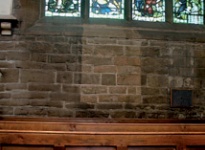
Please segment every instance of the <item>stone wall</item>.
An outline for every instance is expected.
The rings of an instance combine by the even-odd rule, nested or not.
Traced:
[[[150,28],[128,27],[124,27],[119,25],[87,24],[65,24],[65,21],[58,18],[49,20],[41,18],[37,19],[40,12],[36,13],[40,1],[24,0],[20,0],[14,9],[22,23],[20,27],[16,29],[12,37],[0,37],[0,114],[3,116],[29,116],[54,117],[123,118],[150,118],[179,119],[204,119],[205,109],[205,66],[205,54],[204,33],[199,30],[190,31],[189,28],[182,30],[176,25],[169,29],[167,26]],[[187,108],[174,108],[170,106],[171,90],[176,88],[179,89],[189,89],[193,90],[192,106]],[[27,12],[36,12],[30,18]],[[198,28],[198,26],[193,26],[193,28]]]

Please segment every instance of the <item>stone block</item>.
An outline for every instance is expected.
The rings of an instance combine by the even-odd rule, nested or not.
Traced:
[[[107,93],[108,89],[107,91],[107,87],[103,86],[81,86],[81,93],[84,94],[103,94]]]
[[[173,56],[177,56],[178,58],[178,56],[183,57],[187,56],[187,51],[185,47],[183,45],[182,47],[176,48],[173,49],[172,54]]]
[[[184,81],[183,77],[177,76],[179,77],[169,77],[169,83],[170,87],[176,87],[174,88],[178,87],[182,87],[184,82]]]
[[[194,66],[198,68],[205,68],[205,56],[204,58],[202,57],[200,58],[195,58],[194,61]]]
[[[186,58],[184,57],[173,57],[173,66],[178,67],[186,67],[187,63],[186,65]]]
[[[114,64],[118,66],[124,66],[122,65],[127,66],[140,66],[141,65],[141,61],[140,57],[131,57],[121,56],[117,56],[119,57],[115,57],[114,60]]]
[[[14,99],[48,99],[49,95],[48,92],[31,91],[16,91],[14,92],[13,92],[11,96],[13,100]]]
[[[127,92],[127,88],[125,87],[115,86],[111,86],[113,87],[109,87],[109,93],[112,94],[126,94]],[[136,90],[135,88],[134,90]],[[131,91],[131,90],[130,89],[130,91]],[[136,91],[135,92],[136,94]]]
[[[19,70],[17,69],[0,69],[1,76],[0,81],[0,83],[15,83],[19,81]]]
[[[116,66],[112,65],[104,65],[100,66],[94,66],[94,72],[99,73],[116,73],[117,71]]]
[[[51,93],[50,94],[50,100],[55,101],[59,101],[74,102],[79,102],[80,100],[80,95],[78,94],[74,94],[76,93],[72,94],[61,92],[53,92]]]
[[[134,111],[129,111],[123,110],[125,111],[122,110],[120,111],[112,111],[110,114],[111,118],[136,118],[136,112]]]
[[[92,84],[97,85],[95,84],[100,84],[100,74],[89,74],[79,73],[75,73],[74,76],[74,83],[77,84]]]
[[[5,90],[8,91],[23,91],[27,90],[27,83],[8,83],[6,84],[5,85]]]
[[[109,65],[113,65],[113,62],[111,57],[107,58],[108,57],[103,57],[99,56],[101,57],[97,56],[99,57],[95,56],[82,56],[81,59],[81,63],[83,64],[87,64],[91,65],[91,64],[95,66]]]
[[[6,60],[7,53],[4,51],[5,52],[0,51],[0,60]]]
[[[143,104],[168,104],[168,98],[165,96],[158,96],[154,95],[151,97],[144,97],[142,98]]]
[[[71,47],[71,53],[77,55],[93,55],[94,53],[94,46],[92,45],[82,45],[72,44]]]
[[[139,48],[141,49],[141,56],[146,57],[150,56],[155,57],[159,57],[160,55],[160,49],[162,48],[158,47],[152,47],[154,46],[150,47],[143,47]]]
[[[37,42],[46,42],[57,43],[61,43],[68,42],[68,39],[64,36],[59,36],[55,35],[57,36],[48,35],[45,35],[41,36],[37,36],[36,39]]]
[[[96,109],[110,110],[121,109],[123,108],[122,104],[119,104],[115,103],[117,104],[111,103],[102,103],[104,104],[100,103],[96,105]]]
[[[61,54],[71,54],[71,45],[69,44],[59,43],[55,43],[53,47],[52,53]]]
[[[20,52],[10,51],[8,52],[7,53],[7,60],[16,60],[25,61],[30,60],[30,53],[26,52],[22,52],[18,51]]]
[[[31,53],[31,61],[40,62],[46,62],[47,60],[47,55],[43,53]]]
[[[61,91],[61,85],[59,84],[60,85],[54,84],[56,85],[50,84],[42,84],[38,83],[40,84],[34,83],[29,83],[28,86],[28,90],[31,91],[50,91],[54,92]]]
[[[69,84],[73,83],[73,77],[74,79],[73,74],[72,72],[57,72],[57,83],[65,83]]]
[[[70,36],[65,38],[67,39],[69,44],[75,44],[82,45],[84,42],[84,38],[80,36]],[[82,29],[78,27],[76,28],[73,29]],[[71,29],[72,29],[72,28],[71,27]]]
[[[95,94],[87,95],[88,94],[85,95],[81,95],[81,97],[80,101],[84,103],[93,103],[93,104],[97,103],[98,99],[98,98],[97,94],[93,95]]]
[[[14,112],[15,115],[26,116],[47,116],[47,109],[45,108],[29,107],[25,107],[21,108],[22,107],[17,107]]]
[[[116,75],[114,74],[102,74],[102,85],[116,85]]]
[[[59,108],[63,108],[63,102],[61,101],[51,101],[44,99],[46,100],[30,100],[29,102],[29,106],[38,107],[44,107]]]
[[[194,57],[199,58],[204,58],[205,56],[204,48],[200,47],[200,48],[195,50],[194,53]]]
[[[83,110],[94,109],[94,105],[92,104],[85,103],[81,102],[82,103],[68,103],[64,106],[68,109],[82,109]]]
[[[113,45],[117,44],[117,40],[115,39],[107,38],[103,38],[99,37],[97,38],[88,38],[87,41],[88,44],[96,44],[111,45],[112,44]]]
[[[141,54],[140,47],[138,46],[125,46],[125,55],[129,57],[132,56],[140,56]]]
[[[50,54],[52,55],[48,55],[48,62],[51,63],[79,63],[80,61],[80,57],[71,55],[63,54]]]
[[[139,66],[140,67],[136,66],[117,66],[117,73],[120,74],[140,74],[141,72],[141,67]]]
[[[107,95],[99,95],[99,102],[106,102],[121,103],[141,103],[141,96],[139,95],[126,95],[114,94],[111,94]]]
[[[73,117],[74,116],[74,112],[71,110],[64,109],[58,108],[49,108],[47,113],[48,115],[48,117]]]
[[[109,116],[109,112],[102,110],[76,110],[76,114],[75,117],[80,118],[108,118]]]
[[[0,44],[0,50],[14,50],[15,48],[15,42],[7,41],[1,41]]]
[[[1,92],[0,95],[0,99],[10,99],[11,97],[11,93],[5,92]]]
[[[118,56],[123,55],[123,47],[121,46],[105,45],[96,45],[94,50],[94,54],[95,56],[108,57]]]
[[[141,76],[138,74],[121,74],[117,75],[117,85],[135,85],[139,86],[141,83]]]
[[[29,106],[30,105],[30,101],[27,99],[2,99],[0,100],[0,104],[1,106],[10,107],[14,107]]]
[[[204,78],[205,76],[205,68],[196,68],[194,69],[195,71],[195,75],[199,78]]]
[[[21,82],[24,83],[32,82],[41,83],[54,83],[55,81],[55,73],[53,71],[41,70],[21,70],[20,75],[21,73],[20,78]]]
[[[159,95],[159,88],[143,87],[141,89],[142,95],[153,95],[151,96]]]
[[[142,57],[141,60],[142,67],[147,66],[145,67],[150,66],[154,67],[153,66],[159,67],[170,66],[172,65],[172,60],[168,58],[160,58],[146,57]]]
[[[4,91],[5,89],[5,88],[4,84],[0,84],[0,92]]]
[[[69,85],[67,84],[63,84],[62,89],[63,92],[67,93],[76,94],[81,92],[79,91],[81,91],[79,86]]]
[[[48,53],[53,51],[53,47],[52,43],[42,42],[30,42],[28,47],[28,51],[32,52],[32,53],[36,52],[34,53]]]
[[[66,63],[66,67],[67,71],[78,72],[83,72],[88,73],[92,72],[93,68],[93,66],[88,64],[83,65],[85,64],[71,63]]]
[[[11,61],[1,61],[0,64],[0,68],[15,68],[15,63]]]
[[[9,116],[14,115],[14,108],[13,107],[5,106],[1,106],[0,109],[0,114],[2,115]]]
[[[168,85],[168,76],[160,76],[152,75],[148,75],[147,78],[147,86],[152,87],[167,87]]]

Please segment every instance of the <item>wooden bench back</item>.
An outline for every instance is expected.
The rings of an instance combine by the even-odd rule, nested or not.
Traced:
[[[33,118],[35,119],[21,118],[2,118],[0,121],[0,149],[3,150],[205,150],[205,123],[200,121],[196,122],[192,122],[152,120],[138,121],[140,120],[118,120],[80,119],[41,119]]]

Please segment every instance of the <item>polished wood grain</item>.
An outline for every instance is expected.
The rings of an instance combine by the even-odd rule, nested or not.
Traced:
[[[37,118],[0,118],[0,144],[1,150],[27,150],[25,149],[34,150],[200,150],[205,149],[205,122],[201,121],[165,120],[126,120],[96,119],[63,119],[53,118],[49,119]]]

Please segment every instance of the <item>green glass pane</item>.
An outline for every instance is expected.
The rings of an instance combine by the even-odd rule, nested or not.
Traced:
[[[173,13],[174,23],[179,23],[196,24],[202,24],[205,22],[203,21],[204,15],[204,1],[202,0],[173,0]]]
[[[132,19],[135,20],[145,21],[156,22],[165,22],[165,1],[163,0],[132,0]]]
[[[66,16],[79,17],[80,15],[80,9],[81,1],[79,0],[46,0],[45,11],[45,16]]]
[[[93,18],[106,18],[119,19],[123,19],[124,17],[124,0],[90,0],[90,17]]]

